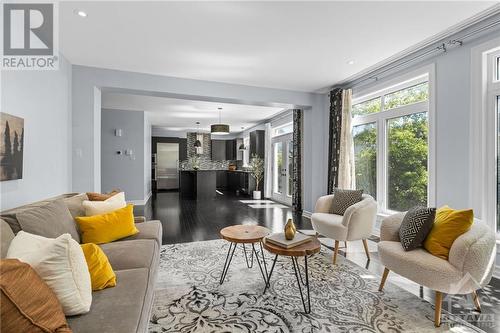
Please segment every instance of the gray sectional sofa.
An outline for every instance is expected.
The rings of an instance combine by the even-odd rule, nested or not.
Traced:
[[[136,218],[136,223],[139,233],[133,236],[110,243],[101,245],[101,247],[107,256],[117,276],[117,283],[116,287],[93,292],[91,309],[89,313],[83,315],[67,317],[68,322],[75,333],[105,332],[110,333],[147,332],[153,301],[155,280],[157,276],[162,235],[162,229],[160,221],[146,221],[140,218]],[[40,215],[41,208],[55,201],[64,202],[72,217],[85,215],[81,203],[86,199],[86,194],[67,194],[60,196],[8,210],[0,213],[1,259],[6,256],[8,247],[17,232],[23,229],[16,216],[28,212],[35,216]],[[40,228],[45,233],[58,233],[59,229],[52,229],[51,221],[61,217],[53,214],[46,218],[38,216],[38,223],[44,223]]]

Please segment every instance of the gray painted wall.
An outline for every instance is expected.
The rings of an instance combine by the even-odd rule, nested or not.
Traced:
[[[144,177],[143,181],[144,185],[144,201],[148,200],[152,193],[152,170],[151,166],[152,156],[152,128],[148,113],[146,111],[144,114],[144,173]]]
[[[144,200],[145,170],[145,117],[144,112],[103,109],[101,115],[101,191],[107,192],[117,188],[125,192],[127,201]],[[122,129],[122,137],[115,136],[115,129]],[[125,154],[125,150],[132,150],[134,155],[130,156]],[[118,155],[116,151],[121,151],[123,155]]]
[[[180,97],[220,102],[227,102],[274,106],[286,108],[306,108],[305,115],[305,140],[310,140],[304,144],[309,148],[304,150],[304,206],[305,210],[311,210],[316,199],[326,187],[326,170],[324,166],[326,161],[325,138],[327,134],[324,119],[327,109],[325,102],[325,95],[276,89],[255,87],[197,80],[184,79],[153,75],[96,68],[74,65],[73,72],[73,187],[74,191],[100,191],[101,184],[100,153],[100,111],[100,94],[102,89],[109,90],[153,94],[159,96]]]
[[[25,129],[23,179],[18,180],[0,182],[1,192],[0,209],[4,210],[20,205],[71,191],[71,143],[72,139],[71,132],[71,64],[61,55],[59,69],[55,71],[1,71],[1,111],[7,113],[24,118]]]

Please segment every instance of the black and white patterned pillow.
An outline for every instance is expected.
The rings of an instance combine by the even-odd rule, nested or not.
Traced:
[[[405,251],[409,251],[415,249],[421,245],[431,230],[434,222],[436,210],[435,208],[431,208],[416,206],[407,211],[404,217],[399,230],[400,241]]]
[[[347,208],[361,201],[362,199],[363,190],[354,190],[334,189],[334,195],[332,204],[331,209],[331,214],[344,215]]]

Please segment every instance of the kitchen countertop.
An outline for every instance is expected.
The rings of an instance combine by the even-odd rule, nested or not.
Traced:
[[[183,169],[185,170],[180,170],[182,173],[182,171],[191,172],[200,172],[215,171],[219,171],[236,172],[249,173],[252,171],[246,170],[236,170],[220,169],[200,169],[196,170],[192,169]]]

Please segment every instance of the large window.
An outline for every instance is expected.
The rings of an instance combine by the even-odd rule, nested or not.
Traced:
[[[354,98],[352,111],[353,117],[353,132],[356,187],[375,197],[383,211],[404,211],[416,205],[428,205],[429,199],[429,74],[424,74],[392,85]]]
[[[362,188],[367,193],[371,195],[376,199],[377,193],[376,191],[377,187],[377,171],[376,167],[377,163],[377,144],[376,135],[377,137],[376,122],[355,126],[353,129],[353,136],[355,151],[354,149],[355,165],[355,179],[357,188]]]
[[[471,98],[470,121],[470,167],[469,196],[476,218],[489,225],[491,229],[497,231],[497,241],[500,241],[500,59],[500,38],[495,38],[471,49]]]
[[[500,230],[500,95],[496,96],[496,102],[497,130],[496,128],[497,136],[497,157],[496,155],[497,163],[497,212],[496,210],[497,219],[496,224],[497,222],[497,232],[499,232]],[[500,65],[496,65],[499,67],[500,69]]]
[[[387,209],[397,211],[404,211],[411,207],[418,205],[427,206],[428,164],[428,129],[427,112],[422,112],[395,118],[388,120],[388,135],[387,170],[388,176],[387,197]]]
[[[494,111],[496,119],[495,123],[496,127],[495,131],[496,159],[496,206],[496,229],[497,233],[500,233],[500,52],[491,54],[488,60],[488,67],[490,72],[492,72],[491,78],[488,78],[487,88],[488,92],[487,97],[491,104],[490,110]]]

